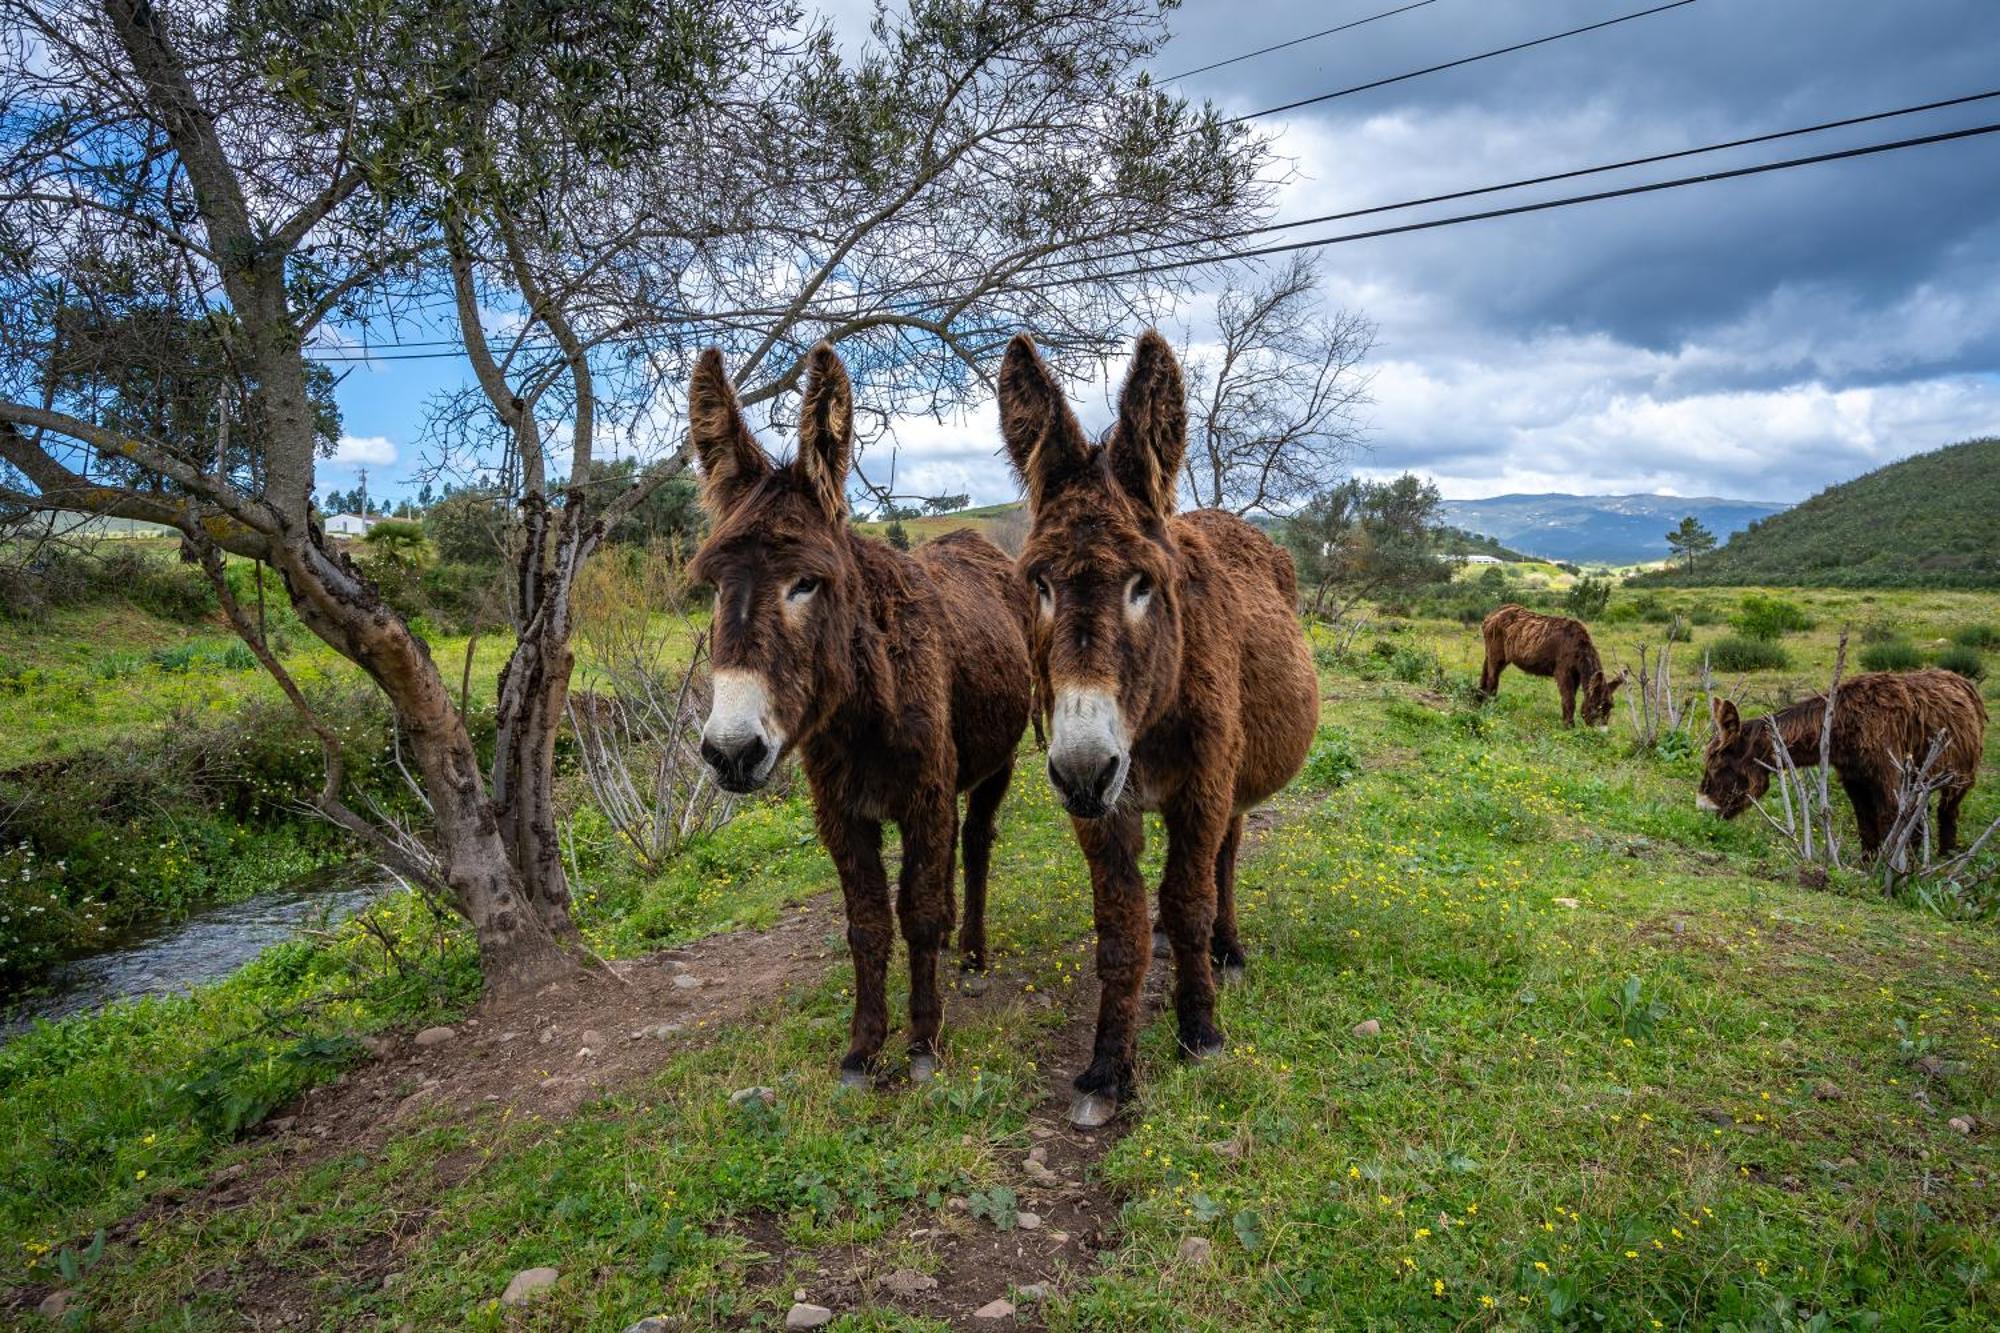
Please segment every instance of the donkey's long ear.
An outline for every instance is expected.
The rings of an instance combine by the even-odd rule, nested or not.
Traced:
[[[1140,338],[1120,396],[1118,426],[1109,462],[1114,475],[1133,498],[1163,519],[1176,511],[1179,474],[1187,443],[1186,395],[1180,368],[1168,342],[1155,330],[1148,329]]]
[[[830,518],[839,523],[847,518],[846,484],[851,460],[853,412],[851,384],[843,363],[830,344],[820,341],[807,356],[805,387],[800,408],[797,465]]]
[[[1714,726],[1719,733],[1732,733],[1740,726],[1740,716],[1734,702],[1718,697],[1711,697],[1711,713]]]
[[[770,464],[748,428],[718,350],[710,347],[700,355],[691,379],[689,393],[689,438],[700,465],[700,498],[711,519],[722,517],[772,471]]]
[[[1040,357],[1032,339],[1023,332],[1010,339],[997,383],[1002,435],[1013,469],[1027,491],[1031,511],[1040,507],[1065,479],[1082,471],[1089,460],[1090,450],[1057,380]]]

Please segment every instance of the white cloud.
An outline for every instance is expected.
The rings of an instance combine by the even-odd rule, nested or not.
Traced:
[[[343,434],[340,438],[333,458],[334,462],[351,465],[386,466],[395,463],[398,457],[397,448],[389,438],[380,435],[362,436]]]

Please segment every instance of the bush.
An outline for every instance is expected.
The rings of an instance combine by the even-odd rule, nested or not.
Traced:
[[[2000,648],[2000,626],[1988,623],[1978,623],[1960,628],[1952,638],[1957,646],[1975,649],[1991,649]]]
[[[1411,684],[1428,684],[1442,674],[1442,664],[1434,653],[1422,647],[1411,645],[1396,648],[1389,660],[1389,672],[1394,679]]]
[[[1935,660],[1935,665],[1975,682],[1982,680],[1986,673],[1982,656],[1975,648],[1964,645],[1955,645],[1940,651]]]
[[[1586,577],[1573,584],[1564,597],[1564,607],[1571,615],[1586,619],[1598,616],[1604,612],[1609,602],[1611,587],[1608,579]]]
[[[1718,640],[1708,649],[1708,659],[1712,669],[1728,672],[1739,672],[1782,669],[1790,665],[1788,654],[1772,640],[1730,634]]]
[[[1324,732],[1315,743],[1300,774],[1306,785],[1322,789],[1336,788],[1358,774],[1361,767],[1359,757],[1350,738],[1339,732]]]
[[[1873,672],[1914,670],[1922,666],[1922,658],[1917,648],[1907,640],[1898,638],[1867,645],[1861,651],[1859,661],[1864,670]]]
[[[1803,609],[1792,603],[1762,594],[1752,593],[1744,596],[1740,605],[1741,609],[1731,622],[1740,634],[1753,639],[1774,640],[1786,633],[1810,630],[1814,623]]]

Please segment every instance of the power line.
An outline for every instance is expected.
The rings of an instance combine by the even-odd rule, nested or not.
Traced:
[[[1126,278],[1323,247],[1656,192],[1965,139],[2000,132],[2000,121],[1973,127],[1750,166],[1473,213],[1207,257],[1162,262],[1097,276],[1097,280]],[[1015,290],[1034,291],[1060,283],[1027,284]]]
[[[1281,245],[1151,264],[1087,276],[1098,282],[1228,262],[1601,201],[1975,137],[2000,131],[2000,121],[1979,126],[1627,187]],[[1874,113],[1700,147],[1406,201],[1220,234],[1205,240],[1234,239],[1556,181],[1716,151],[1999,97],[2000,89],[1891,111]],[[456,359],[462,350],[314,358],[323,361]],[[1081,280],[1071,276],[1015,286],[1014,291],[1047,290]],[[896,303],[889,308],[921,309],[939,298]],[[1033,273],[1075,264],[1077,260],[1065,260],[1023,271]],[[821,320],[867,313],[857,310],[817,314]],[[643,334],[605,340],[605,345],[643,340]],[[904,289],[855,294],[878,299]],[[1110,257],[1150,253],[1144,247]],[[1166,249],[1197,242],[1179,242],[1151,248]],[[420,346],[424,344],[380,344],[384,347]],[[690,323],[714,322],[712,316]],[[738,317],[760,312],[740,311]]]
[[[1535,47],[1676,9],[1696,2],[1696,0],[1672,0],[1668,3],[1553,34],[1392,76],[1378,79],[1234,117],[1220,122],[1225,125],[1235,124],[1312,105]]]
[[[2000,98],[2000,88],[1900,108],[1841,118],[1811,125],[1743,137],[1701,146],[1676,150],[1472,188],[1446,192],[1412,200],[1370,206],[1218,233],[1205,240],[1225,241],[1451,201],[1681,159]],[[1093,259],[1133,257],[1180,247],[1185,242],[1166,242],[1092,255]],[[1071,264],[1077,260],[1052,260],[1050,264]]]
[[[1353,29],[1433,4],[1437,0],[1416,0],[1416,2],[1258,49],[1157,79],[1158,83],[1171,83],[1321,38]]]

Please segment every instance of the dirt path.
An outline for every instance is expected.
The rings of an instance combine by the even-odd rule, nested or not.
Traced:
[[[109,1240],[130,1243],[146,1226],[187,1223],[272,1199],[308,1170],[335,1157],[374,1153],[421,1115],[463,1118],[498,1112],[559,1124],[592,1098],[650,1076],[670,1053],[690,1048],[800,986],[816,984],[839,957],[843,923],[838,895],[828,891],[794,906],[772,929],[725,934],[612,967],[617,979],[600,974],[558,984],[504,1006],[489,1003],[451,1028],[370,1039],[374,1059],[307,1094],[258,1130],[265,1148],[190,1191],[164,1195],[107,1231]],[[1063,1026],[1036,1043],[1044,1093],[1022,1141],[1005,1152],[1021,1211],[1035,1214],[1036,1226],[1004,1230],[971,1217],[960,1199],[938,1214],[911,1213],[906,1237],[932,1250],[937,1280],[883,1270],[866,1248],[817,1251],[813,1299],[840,1309],[885,1305],[964,1328],[996,1328],[971,1312],[1022,1288],[1056,1290],[1094,1267],[1097,1253],[1114,1245],[1119,1199],[1096,1178],[1094,1167],[1127,1130],[1125,1117],[1093,1132],[1069,1127],[1070,1078],[1088,1062],[1095,1022],[1096,982],[1089,972],[1064,994],[1031,1002],[1067,1006]],[[469,1152],[441,1160],[400,1214],[396,1232],[337,1259],[338,1276],[349,1284],[382,1280],[402,1267],[404,1248],[431,1223],[437,1198],[478,1169],[480,1156]],[[271,1268],[203,1274],[202,1282],[233,1287],[246,1326],[277,1329],[311,1322],[325,1274]],[[952,994],[947,1003],[961,1012],[993,1015],[1026,1003],[1021,977],[999,970],[984,995]],[[778,1219],[751,1215],[743,1225],[770,1257],[764,1265],[775,1281],[789,1260]],[[1148,972],[1144,1004],[1149,1014],[1164,1006],[1172,964],[1156,959]],[[1262,810],[1252,819],[1247,854],[1279,820]],[[1008,1328],[1041,1327],[1034,1304],[1024,1300]],[[17,1311],[29,1310],[47,1292],[22,1288],[11,1295]]]

